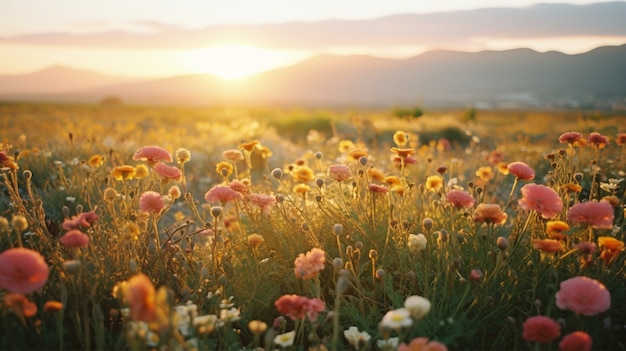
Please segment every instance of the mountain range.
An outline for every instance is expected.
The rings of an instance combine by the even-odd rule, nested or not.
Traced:
[[[386,59],[367,56],[341,56],[325,55],[314,57],[291,66],[271,70],[238,80],[227,80],[207,74],[185,75],[159,79],[135,80],[122,77],[113,77],[94,72],[56,66],[28,74],[16,75],[0,75],[0,101],[31,101],[96,103],[106,97],[114,96],[129,104],[206,105],[356,106],[384,107],[401,105],[440,106],[578,106],[583,105],[624,106],[626,102],[626,44],[619,46],[604,46],[581,54],[569,55],[554,51],[543,53],[524,48],[499,51],[464,52],[452,51],[432,51],[407,59]]]

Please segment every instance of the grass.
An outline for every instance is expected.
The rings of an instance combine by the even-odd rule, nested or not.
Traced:
[[[6,221],[0,241],[1,253],[23,247],[41,254],[50,272],[42,287],[22,294],[37,307],[35,312],[10,300],[15,287],[1,279],[1,349],[113,350],[172,349],[384,349],[383,342],[406,344],[421,336],[442,344],[449,350],[496,350],[557,349],[562,337],[577,330],[587,332],[598,350],[624,350],[625,299],[623,247],[610,251],[598,238],[607,236],[624,242],[624,149],[615,143],[624,117],[571,111],[478,111],[474,121],[461,122],[466,111],[434,111],[412,121],[394,118],[391,111],[213,108],[7,104],[0,105],[3,150],[7,157],[0,197],[0,214]],[[610,293],[611,307],[587,317],[557,306],[556,298],[561,282],[583,275],[602,283]],[[542,218],[539,210],[524,210],[518,203],[521,188],[531,182],[552,188],[564,204],[553,219]],[[574,205],[589,200],[613,201],[613,228],[594,228],[569,219],[568,213]],[[163,180],[148,161],[131,158],[138,148],[152,145],[160,147],[174,157],[166,164],[182,172],[178,180]],[[536,315],[547,316],[560,324],[560,335],[547,343],[528,341],[522,335],[524,322]],[[68,247],[60,242],[69,230],[62,227],[81,213],[94,213],[98,218],[76,228],[90,238],[84,247]],[[602,149],[558,143],[560,134],[571,131],[606,134],[611,141]],[[552,254],[535,248],[535,240],[548,238],[547,220],[560,220],[571,226]],[[535,179],[516,181],[497,167],[520,160],[535,170]],[[480,204],[498,204],[508,216],[502,224],[475,220]],[[409,296],[419,296],[429,303],[422,316],[400,316]],[[204,195],[220,184],[239,190],[236,200],[208,201]],[[445,196],[454,189],[468,192],[475,204],[456,208]],[[284,294],[305,297],[312,304],[295,303],[288,308],[274,305]],[[349,179],[334,180],[328,167],[339,164],[350,171]],[[163,206],[149,207],[140,200],[147,192],[156,192]],[[590,240],[598,247],[589,258],[575,246]],[[120,165],[147,171],[116,179]],[[313,248],[323,250],[322,269],[309,262]],[[267,195],[267,212],[255,204],[252,194]],[[324,310],[306,316],[293,311],[310,311],[318,300],[324,303]],[[61,310],[44,308],[49,300],[62,302]],[[227,159],[227,150],[240,152],[244,159]],[[580,191],[566,192],[566,184],[581,185]],[[312,265],[295,270],[297,258]],[[508,239],[506,247],[497,244],[499,237]],[[310,279],[300,278],[298,272],[310,272]],[[409,135],[407,145],[395,137]],[[414,241],[420,233],[426,242]],[[403,152],[411,157],[399,162]],[[29,228],[19,227],[24,218]],[[483,179],[476,173],[483,166]],[[189,151],[191,159],[180,158]]]

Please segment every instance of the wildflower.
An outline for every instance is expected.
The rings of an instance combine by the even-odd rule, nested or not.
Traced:
[[[427,299],[421,296],[413,295],[408,297],[407,297],[404,303],[404,307],[408,310],[411,316],[415,320],[420,320],[427,315],[431,308],[431,302]]]
[[[172,158],[169,152],[162,148],[158,146],[146,146],[137,150],[133,155],[132,159],[136,161],[139,160],[144,160],[148,162],[148,164],[153,165],[161,161],[168,162],[172,162]]]
[[[442,188],[443,184],[443,179],[441,176],[437,175],[432,175],[434,176],[428,176],[426,180],[425,186],[427,190],[434,191],[438,191]]]
[[[263,333],[267,329],[267,325],[266,323],[259,320],[250,320],[248,324],[248,329],[255,335],[259,335]]]
[[[534,210],[540,213],[544,219],[552,218],[561,212],[563,205],[562,201],[558,194],[552,189],[546,186],[537,184],[527,184],[521,188],[522,199],[518,200],[519,205],[525,210]]]
[[[523,324],[523,331],[522,336],[526,341],[542,343],[548,343],[559,337],[561,328],[559,324],[551,318],[544,316],[534,316],[527,319]]]
[[[386,187],[382,185],[376,184],[370,184],[369,183],[368,188],[372,193],[383,194],[384,194],[388,193],[389,189]]]
[[[49,313],[61,311],[63,309],[63,305],[61,302],[57,301],[49,300],[51,301],[47,301],[44,305],[44,312]]]
[[[624,242],[623,242],[612,237],[604,236],[600,236],[598,239],[598,244],[602,251],[600,257],[604,261],[606,265],[609,265],[620,253],[624,251]]]
[[[626,144],[626,133],[618,133],[616,139],[616,144],[621,146],[625,144]]]
[[[84,228],[88,228],[100,218],[93,210],[88,212],[83,212],[76,216],[74,216],[70,219],[65,220],[62,225],[62,229],[67,230],[77,229]]]
[[[162,196],[158,192],[152,191],[145,191],[141,196],[139,202],[139,206],[141,211],[145,212],[158,214],[162,210],[164,206],[164,202]]]
[[[556,294],[556,305],[561,309],[567,309],[581,315],[590,316],[606,311],[611,305],[610,293],[603,284],[594,279],[582,276],[578,276],[564,281],[560,283],[560,289]]]
[[[221,176],[225,177],[229,177],[233,172],[234,168],[232,164],[228,162],[218,162],[216,166],[216,172]]]
[[[100,155],[97,154],[92,156],[88,159],[87,164],[92,168],[97,168],[102,166],[104,162],[104,157],[101,155]]]
[[[248,185],[242,181],[238,180],[234,180],[228,185],[231,189],[244,195],[249,191]]]
[[[277,335],[274,339],[274,344],[278,345],[278,346],[286,348],[292,346],[294,342],[296,332],[295,330],[293,331]]]
[[[588,201],[589,202],[578,203],[570,208],[567,214],[567,218],[571,223],[581,225],[589,225],[595,228],[611,229],[613,226],[614,214],[612,206],[608,203],[604,202]]]
[[[474,221],[480,223],[484,222],[490,224],[496,224],[501,225],[505,223],[508,217],[508,216],[501,208],[498,204],[490,204],[480,203],[476,208],[474,215]]]
[[[347,180],[351,178],[352,174],[350,168],[344,165],[331,165],[328,169],[328,176],[333,179],[339,182]]]
[[[302,183],[306,183],[311,181],[315,178],[314,173],[312,169],[306,166],[301,166],[297,168],[291,173],[293,178],[298,182]]]
[[[575,331],[563,337],[559,343],[559,351],[590,351],[592,347],[592,339],[590,335],[585,332],[581,331]]]
[[[65,247],[86,247],[89,242],[89,236],[77,229],[74,229],[69,231],[65,234],[59,239]]]
[[[560,241],[552,239],[537,239],[533,241],[533,248],[536,249],[549,253],[553,253],[561,251],[563,251],[563,246],[562,246]]]
[[[472,269],[469,276],[471,281],[477,281],[483,278],[484,275],[481,270],[477,269]]]
[[[276,197],[272,195],[264,194],[249,194],[246,198],[250,203],[260,208],[263,215],[269,215],[272,207],[276,202]]]
[[[578,193],[582,191],[582,186],[581,186],[578,184],[570,182],[571,183],[567,183],[560,186],[561,189],[569,193]]]
[[[168,189],[168,195],[169,195],[171,199],[176,199],[180,198],[182,194],[180,189],[176,184]]]
[[[399,130],[394,133],[393,138],[394,143],[399,147],[405,147],[409,140],[409,135],[406,133],[402,131]]]
[[[462,208],[472,208],[475,204],[475,199],[467,192],[463,190],[458,190],[454,189],[456,190],[451,190],[447,192],[446,197],[449,202],[455,207],[459,209]]]
[[[190,151],[188,149],[184,148],[178,148],[175,153],[177,161],[181,165],[190,161],[191,155]]]
[[[182,174],[180,170],[176,167],[167,165],[163,163],[157,163],[153,168],[155,172],[159,178],[165,181],[171,180],[176,181],[180,181]]]
[[[37,311],[37,305],[31,301],[26,297],[22,294],[16,293],[8,293],[3,298],[4,305],[10,309],[18,316],[22,319],[26,317],[31,317],[35,315]]]
[[[509,164],[508,164],[507,168],[510,173],[514,175],[521,180],[531,180],[535,178],[535,173],[533,169],[523,162],[514,162]]]
[[[368,155],[368,150],[363,148],[354,148],[348,151],[348,155],[351,159],[355,160],[359,160],[362,157],[367,157]]]
[[[408,241],[407,245],[410,251],[414,253],[418,253],[426,248],[427,243],[427,239],[422,233],[416,235],[414,234],[409,234],[408,239]]]
[[[482,181],[487,182],[493,178],[494,176],[493,168],[491,167],[486,166],[484,167],[480,167],[475,173],[476,176],[479,177]]]
[[[155,289],[152,283],[148,277],[142,273],[140,273],[130,278],[125,284],[123,293],[124,297],[129,304],[130,310],[130,317],[132,320],[150,322],[155,319],[157,312],[156,313]]]
[[[254,140],[249,142],[248,142],[238,145],[238,149],[243,150],[249,152],[253,151],[255,148],[260,147],[260,144],[258,140]]]
[[[310,279],[316,276],[319,272],[319,271],[324,269],[325,256],[325,252],[318,248],[314,248],[305,254],[301,254],[295,259],[294,264],[295,264],[294,271],[296,277],[303,279]]]
[[[224,308],[220,310],[220,320],[227,323],[231,323],[240,320],[240,310],[234,307],[230,307],[232,308]]]
[[[240,193],[233,190],[229,187],[224,185],[217,185],[210,189],[204,196],[206,201],[211,202],[219,202],[223,204],[235,200],[241,199],[244,197]]]
[[[601,149],[605,147],[609,142],[609,141],[607,137],[596,132],[591,132],[593,133],[590,133],[587,139],[590,145],[597,148]]]
[[[319,299],[315,298],[310,299],[306,297],[293,294],[289,295],[283,295],[276,300],[274,304],[280,314],[288,316],[293,320],[302,320],[305,316],[312,322],[316,322],[319,313],[325,311],[325,303]]]
[[[147,177],[150,173],[148,168],[147,166],[143,164],[140,164],[135,167],[134,177],[138,179],[142,179]]]
[[[114,188],[109,187],[104,190],[103,197],[105,201],[112,201],[117,198],[118,193],[117,192]]]
[[[565,222],[557,220],[558,221],[548,221],[546,224],[546,232],[549,237],[553,239],[559,240],[563,240],[566,236],[563,232],[567,232],[571,227]]]
[[[0,288],[7,289],[10,293],[28,294],[41,288],[47,281],[49,273],[49,268],[44,259],[38,252],[24,248],[13,248],[5,251],[0,254]]]
[[[247,241],[248,245],[255,249],[259,247],[260,245],[264,243],[265,239],[260,235],[255,233],[247,236]]]
[[[509,243],[507,238],[501,236],[499,237],[498,237],[496,241],[496,245],[501,251],[505,251],[508,247]]]
[[[0,216],[0,233],[4,233],[9,231],[10,228],[8,219],[6,217]]]
[[[578,146],[576,144],[583,140],[583,135],[577,132],[567,132],[562,134],[561,134],[558,139],[560,143],[568,143],[571,145]]]
[[[487,161],[492,165],[496,165],[504,161],[505,156],[504,152],[503,152],[499,150],[492,150],[487,157]]]
[[[393,152],[401,159],[405,159],[409,157],[415,153],[415,149],[411,148],[400,148],[392,147],[391,150]]]
[[[431,341],[424,337],[419,337],[412,340],[408,345],[404,343],[399,345],[397,351],[448,351],[446,345],[436,341]]]
[[[356,326],[352,326],[343,331],[345,339],[357,350],[364,349],[368,343],[371,337],[366,331],[360,332]]]
[[[390,337],[390,338],[383,340],[377,340],[377,345],[379,349],[386,351],[396,350],[398,348],[399,338],[400,337]]]
[[[235,149],[231,149],[223,152],[223,156],[228,160],[234,162],[242,160],[244,160],[244,156],[242,152],[239,150]]]
[[[132,166],[128,165],[122,165],[124,166],[119,166],[114,168],[111,172],[111,176],[115,179],[119,181],[132,180],[135,176],[136,169]]]
[[[400,309],[391,310],[386,313],[383,317],[380,323],[382,328],[387,328],[395,330],[398,330],[404,327],[410,327],[413,323],[411,316],[410,311],[405,308],[398,308]]]

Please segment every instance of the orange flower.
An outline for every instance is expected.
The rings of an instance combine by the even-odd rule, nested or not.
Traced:
[[[255,233],[247,236],[247,241],[248,245],[252,247],[252,248],[256,248],[263,244],[265,240],[261,235]]]
[[[404,159],[414,154],[415,153],[415,149],[411,148],[399,148],[393,147],[392,146],[391,151],[397,154],[398,156],[399,157]]]
[[[50,300],[52,301],[47,301],[44,305],[44,312],[49,313],[61,311],[63,307],[63,306],[62,302]]]
[[[256,147],[260,144],[258,140],[254,140],[254,141],[243,143],[239,145],[238,144],[238,149],[243,150],[250,152]]]
[[[22,319],[25,317],[31,317],[35,315],[37,311],[37,306],[23,295],[14,293],[10,293],[3,296],[3,301],[6,307],[10,308],[14,313]]]
[[[474,221],[480,223],[484,222],[489,224],[490,223],[501,225],[505,223],[508,217],[508,215],[501,209],[500,205],[496,204],[490,204],[480,203],[476,208],[474,215]]]
[[[347,152],[350,150],[355,148],[355,144],[352,141],[348,140],[341,140],[339,143],[339,151],[343,153]]]
[[[368,156],[368,150],[363,148],[354,148],[348,151],[348,155],[351,159],[355,160],[359,160],[361,157]]]
[[[563,246],[562,246],[560,241],[551,239],[538,239],[533,241],[533,248],[549,253],[553,253],[561,251],[563,251]]]
[[[377,169],[372,167],[367,170],[367,175],[370,176],[372,180],[383,181],[385,177],[383,172]]]
[[[559,240],[563,240],[566,236],[566,235],[562,233],[569,231],[570,227],[566,222],[560,221],[548,221],[546,224],[546,232],[549,237],[553,239]]]
[[[156,310],[155,297],[156,293],[153,285],[149,278],[145,274],[140,273],[129,279],[124,286],[124,298],[128,301],[130,309],[130,317],[132,320],[150,322],[154,320],[156,316]]]
[[[600,236],[598,239],[598,244],[602,251],[600,256],[604,261],[606,265],[609,265],[620,253],[624,251],[624,242],[623,242],[612,237],[604,236]]]
[[[402,182],[400,178],[396,176],[388,176],[383,178],[384,182],[388,183],[391,186],[402,186]]]
[[[572,182],[564,184],[559,188],[569,193],[577,193],[581,191],[582,191],[582,186],[579,185],[575,183],[570,183]]]
[[[319,272],[319,271],[324,269],[324,265],[326,257],[324,251],[318,248],[314,248],[305,254],[299,254],[299,255],[294,262],[295,265],[294,270],[296,277],[306,280],[315,277]]]
[[[134,178],[136,169],[132,166],[128,165],[122,165],[124,166],[119,166],[114,168],[111,172],[111,176],[117,180],[119,181],[130,180]]]
[[[300,166],[291,173],[293,178],[298,182],[304,183],[309,182],[313,180],[315,176],[313,170],[307,166]]]
[[[496,166],[496,167],[500,173],[504,175],[509,175],[508,164],[504,162],[499,162]]]
[[[91,156],[87,162],[89,166],[93,168],[97,168],[103,165],[104,161],[104,157],[100,155],[96,154],[96,155]]]

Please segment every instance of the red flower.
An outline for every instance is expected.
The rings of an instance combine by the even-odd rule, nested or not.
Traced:
[[[565,143],[574,144],[578,142],[582,139],[583,139],[583,135],[577,132],[568,132],[561,134],[559,138],[558,139],[560,143]]]
[[[314,248],[305,254],[299,254],[294,263],[295,264],[294,271],[296,277],[303,279],[310,279],[316,276],[319,272],[319,271],[324,269],[325,256],[325,252],[318,248]]]
[[[594,315],[607,310],[611,304],[610,293],[603,284],[593,279],[583,276],[579,276],[561,282],[560,289],[556,294],[556,305],[561,309],[568,309],[578,314],[589,316]]]
[[[535,178],[535,174],[534,170],[525,163],[521,162],[514,162],[507,165],[507,168],[510,173],[514,175],[521,180],[531,180]]]
[[[559,351],[590,351],[592,346],[592,338],[586,333],[582,331],[575,331],[563,337],[559,344]]]
[[[613,226],[614,215],[613,208],[609,203],[605,202],[588,201],[583,203],[578,203],[570,208],[567,214],[567,219],[574,224],[590,225],[595,228],[611,229]]]
[[[475,203],[475,199],[467,192],[463,190],[450,190],[446,195],[447,200],[456,208],[469,208],[473,207]]]
[[[124,295],[129,304],[130,316],[131,320],[150,322],[156,318],[155,288],[149,278],[141,273],[134,276],[127,281],[124,290]]]
[[[427,338],[423,337],[419,337],[412,340],[408,345],[403,342],[398,346],[397,350],[400,351],[448,351],[447,347],[446,345],[436,341],[431,341]]]
[[[49,273],[49,268],[44,259],[38,252],[24,248],[15,248],[4,251],[0,255],[0,287],[8,290],[12,293],[27,294],[37,290],[43,286],[47,281]]]
[[[595,147],[600,148],[604,148],[609,142],[608,138],[607,137],[596,132],[594,132],[589,134],[588,139],[589,144]]]
[[[551,318],[543,316],[534,316],[527,319],[523,324],[523,332],[522,336],[525,340],[530,342],[547,343],[559,337],[561,328],[559,324]]]
[[[79,230],[75,229],[69,231],[60,238],[61,243],[66,247],[86,247],[89,242],[89,236]]]
[[[151,166],[161,161],[168,162],[172,162],[172,158],[169,152],[162,148],[158,146],[144,146],[137,150],[133,155],[132,159],[136,161],[139,160],[143,160],[147,161]]]
[[[287,316],[294,320],[302,319],[306,316],[311,322],[315,322],[319,312],[323,312],[325,309],[325,303],[317,298],[310,299],[306,297],[297,295],[284,295],[277,299],[274,304],[279,313]]]
[[[561,212],[563,205],[562,201],[558,194],[552,189],[544,185],[532,184],[527,184],[521,188],[522,199],[518,200],[519,205],[525,210],[534,210],[540,213],[544,219],[552,218]]]

